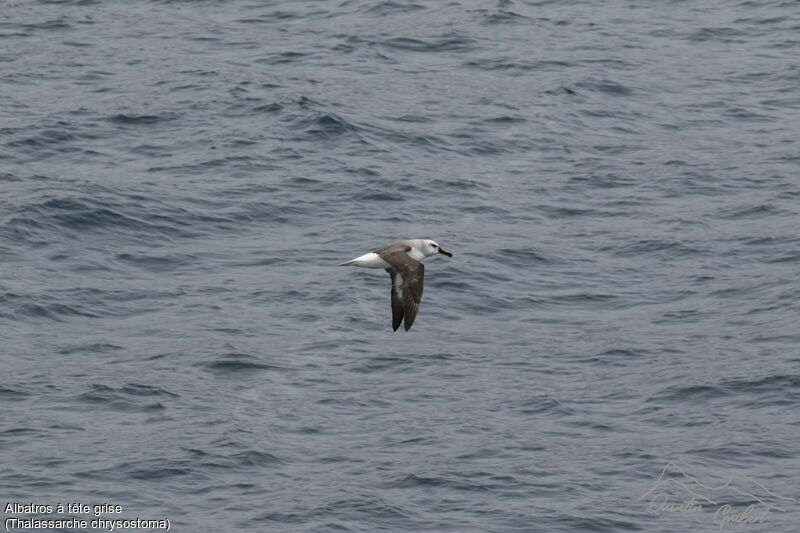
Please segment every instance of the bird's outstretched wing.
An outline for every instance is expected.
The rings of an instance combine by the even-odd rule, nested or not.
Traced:
[[[399,326],[400,320],[404,318],[404,327],[406,331],[410,329],[416,317],[419,307],[423,290],[424,270],[424,265],[407,255],[406,251],[401,246],[396,249],[387,251],[382,250],[376,251],[384,261],[390,265],[391,269],[387,269],[392,278],[392,297],[393,327],[395,331]],[[400,290],[401,296],[397,294],[397,274],[401,279]]]
[[[397,285],[397,279],[400,277],[397,272],[392,268],[386,268],[385,270],[389,273],[392,281],[391,291],[392,325],[393,331],[396,331],[401,323],[404,315],[402,298],[400,292],[401,292]],[[400,279],[402,283],[402,278],[400,278]]]

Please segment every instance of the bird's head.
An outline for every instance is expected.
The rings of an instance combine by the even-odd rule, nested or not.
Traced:
[[[426,256],[438,254],[447,255],[445,256],[451,257],[454,255],[450,252],[445,250],[438,245],[435,241],[431,240],[425,240],[425,254]]]

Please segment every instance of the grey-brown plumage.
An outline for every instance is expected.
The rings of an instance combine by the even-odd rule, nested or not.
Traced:
[[[396,242],[338,265],[345,266],[349,265],[367,268],[383,268],[389,273],[392,283],[391,292],[392,326],[395,332],[404,321],[405,331],[409,330],[414,323],[419,307],[423,290],[424,266],[420,261],[426,257],[437,254],[453,257],[452,253],[443,249],[434,241],[427,239],[415,239]]]
[[[392,327],[395,332],[403,319],[405,331],[410,329],[416,317],[419,307],[423,290],[424,272],[424,265],[409,256],[407,252],[411,250],[411,246],[400,242],[375,251],[390,267],[385,269],[390,275],[392,280],[391,301],[393,320]],[[398,276],[400,285],[398,289]]]

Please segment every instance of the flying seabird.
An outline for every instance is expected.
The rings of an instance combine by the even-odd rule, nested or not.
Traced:
[[[434,241],[427,239],[415,239],[399,241],[336,266],[346,266],[350,265],[374,269],[383,268],[389,273],[392,281],[391,293],[392,321],[393,332],[397,330],[401,322],[405,317],[404,326],[406,331],[410,329],[415,319],[420,304],[423,288],[424,265],[420,261],[429,255],[442,254],[452,258],[452,253],[443,249]]]

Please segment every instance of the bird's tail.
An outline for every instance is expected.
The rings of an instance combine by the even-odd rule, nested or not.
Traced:
[[[356,259],[348,261],[341,263],[340,263],[336,266],[346,266],[354,264],[355,264]]]

